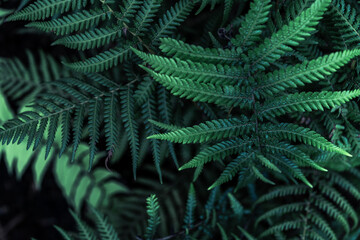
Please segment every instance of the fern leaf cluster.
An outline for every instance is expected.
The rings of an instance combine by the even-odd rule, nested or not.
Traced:
[[[211,161],[226,160],[230,157],[241,154],[250,155],[246,162],[239,160],[230,161],[221,178],[229,180],[243,168],[247,166],[252,175],[268,183],[273,183],[261,172],[266,169],[274,174],[285,171],[284,167],[291,168],[296,172],[295,166],[308,166],[325,171],[323,167],[294,144],[298,141],[317,148],[351,157],[351,154],[330,142],[325,138],[310,129],[277,120],[281,116],[299,112],[323,111],[337,107],[359,96],[360,92],[356,89],[349,91],[332,91],[310,92],[300,91],[282,94],[284,90],[298,87],[318,81],[335,72],[360,53],[357,49],[337,52],[293,66],[287,66],[279,70],[263,72],[271,64],[306,38],[318,23],[326,10],[330,5],[330,1],[316,1],[301,13],[258,46],[245,52],[239,51],[237,46],[225,51],[220,49],[206,49],[195,46],[191,46],[179,41],[168,39],[163,39],[160,48],[168,57],[163,57],[132,50],[152,68],[143,67],[154,79],[168,89],[173,95],[199,102],[210,103],[229,108],[234,113],[234,117],[209,121],[190,127],[173,130],[166,133],[153,135],[148,138],[170,141],[176,143],[197,143],[221,141],[200,151],[198,155],[180,168],[200,167]],[[247,17],[252,20],[257,17],[257,8],[264,7],[265,12],[269,10],[268,2],[255,1]],[[271,134],[271,129],[276,129],[276,125],[284,130],[281,134]],[[244,36],[241,29],[234,41],[241,42],[240,38]],[[301,173],[296,173],[297,177],[311,186]],[[245,116],[236,119],[237,112],[246,112]],[[283,160],[284,156],[291,161],[291,165]],[[265,24],[266,17],[258,24]]]

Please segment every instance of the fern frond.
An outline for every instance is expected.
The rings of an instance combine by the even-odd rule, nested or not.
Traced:
[[[254,153],[240,153],[238,157],[231,161],[225,168],[219,177],[208,189],[209,190],[210,190],[220,185],[232,180],[235,175],[240,171],[242,167],[242,163],[245,162],[252,161],[250,160],[254,157]]]
[[[228,50],[230,49],[214,49],[204,48],[200,46],[193,45],[187,44],[182,41],[169,38],[160,39],[161,43],[160,47],[161,51],[165,53],[169,56],[176,57],[183,60],[189,60],[196,61],[204,63],[227,63],[233,65],[239,65],[242,60],[240,56],[242,52],[241,48],[234,49]]]
[[[292,87],[303,86],[306,84],[322,79],[326,76],[331,74],[337,71],[341,67],[347,63],[353,58],[360,55],[360,51],[356,49],[357,50],[347,50],[340,52],[333,53],[310,61],[306,61],[302,63],[269,73],[263,76],[259,84],[258,90],[267,94],[270,95],[281,92],[288,88]]]
[[[116,47],[103,52],[93,57],[86,59],[83,61],[76,62],[70,63],[64,63],[66,66],[75,71],[84,72],[88,73],[91,72],[101,72],[118,65],[118,64],[122,62],[128,58],[130,54],[130,46],[126,46],[124,47]]]
[[[106,13],[100,9],[96,9],[88,11],[86,10],[69,15],[65,16],[61,18],[45,22],[33,22],[26,25],[28,27],[33,27],[46,32],[52,32],[58,35],[64,35],[72,33],[72,32],[85,30],[97,26],[100,22],[106,18]]]
[[[134,113],[135,108],[134,104],[133,91],[132,91],[129,86],[128,88],[123,90],[121,94],[122,113],[121,117],[124,124],[124,127],[128,137],[128,141],[130,145],[132,158],[133,172],[134,177],[136,180],[136,172],[137,166],[139,159],[139,144],[140,146],[139,139],[138,126]]]
[[[314,204],[316,206],[320,209],[326,212],[327,215],[331,217],[343,226],[343,227],[347,234],[348,232],[349,234],[350,228],[349,224],[347,221],[345,216],[337,209],[335,205],[334,205],[330,202],[322,197],[317,197],[319,198],[315,199]]]
[[[272,235],[278,232],[293,231],[299,229],[301,229],[303,224],[301,220],[295,220],[293,221],[288,221],[275,225],[264,231],[260,234],[259,238],[262,238],[267,236]]]
[[[108,27],[104,28],[96,28],[92,30],[86,32],[73,35],[64,37],[59,39],[52,43],[52,45],[63,45],[69,48],[83,51],[89,49],[98,48],[109,44],[121,35],[121,28],[117,27]]]
[[[96,240],[96,237],[92,231],[89,226],[88,226],[71,210],[70,209],[70,213],[73,218],[75,221],[77,225],[78,233],[79,238],[82,239],[92,240]]]
[[[190,60],[184,61],[177,58],[167,58],[155,55],[146,54],[135,49],[132,49],[135,53],[147,63],[151,65],[154,70],[162,74],[165,74],[174,77],[178,77],[184,79],[188,79],[200,83],[210,83],[216,85],[222,85],[224,84],[233,85],[237,84],[239,78],[241,78],[243,74],[242,68],[238,67],[234,67],[227,65],[215,64],[208,64],[200,62],[194,62]]]
[[[195,221],[194,216],[194,211],[196,207],[196,195],[194,186],[191,183],[188,194],[186,207],[184,221],[184,228],[186,229],[190,229],[192,228]]]
[[[159,4],[163,1],[161,0],[145,0],[142,6],[136,15],[134,24],[136,30],[134,34],[137,36],[143,36],[149,29],[150,24],[154,21],[154,18],[159,9],[161,5]]]
[[[146,229],[145,238],[148,240],[152,240],[156,232],[156,230],[159,224],[160,224],[159,207],[158,201],[156,195],[152,194],[151,196],[146,199],[147,205],[148,222]]]
[[[283,26],[279,31],[275,33],[269,38],[265,39],[264,43],[260,44],[257,48],[249,51],[249,56],[251,60],[251,66],[262,69],[278,59],[286,52],[292,51],[292,46],[296,46],[308,36],[309,36],[311,32],[315,30],[314,26],[318,24],[323,14],[332,1],[330,0],[316,0],[310,7],[303,12],[296,18],[287,25]]]
[[[183,97],[187,99],[191,99],[194,101],[213,103],[220,105],[227,106],[237,106],[242,105],[249,104],[250,97],[247,96],[242,93],[239,88],[234,87],[230,85],[217,86],[212,84],[199,83],[179,78],[157,73],[144,67],[143,68],[150,73],[153,78],[169,90],[170,90],[173,95]]]
[[[191,0],[179,0],[181,1],[175,3],[175,5],[168,10],[154,27],[150,30],[151,34],[150,39],[151,43],[158,42],[160,38],[162,38],[167,37],[173,33],[180,24],[182,22],[183,22],[190,13],[194,7],[195,3]]]
[[[334,27],[335,33],[333,38],[337,48],[344,49],[354,46],[358,45],[360,42],[360,16],[357,10],[349,4],[342,0],[336,0],[332,1],[330,9],[328,14],[331,19],[331,23],[333,23],[332,27]]]
[[[146,130],[148,136],[157,134],[158,132],[156,128],[153,124],[150,123],[149,119],[155,120],[157,119],[156,112],[155,102],[153,98],[149,97],[145,103],[142,108],[142,112]],[[156,169],[159,176],[160,182],[162,182],[162,175],[160,167],[160,159],[161,161],[160,154],[160,144],[159,140],[155,139],[150,139],[151,146],[155,164]]]
[[[96,146],[99,140],[100,132],[99,128],[100,128],[101,117],[102,117],[100,110],[103,104],[101,99],[95,99],[90,101],[89,110],[89,126],[90,146],[90,156],[89,169],[91,169],[95,155],[97,151],[97,147]]]
[[[261,40],[260,36],[265,25],[268,19],[271,6],[271,0],[254,0],[250,5],[250,9],[245,18],[241,24],[239,31],[239,35],[238,33],[231,41],[235,46],[241,47],[245,46],[248,47]]]
[[[254,124],[245,120],[241,120],[238,118],[232,118],[230,119],[222,119],[209,121],[190,127],[180,129],[170,132],[162,134],[159,134],[148,137],[150,139],[154,138],[157,139],[170,141],[176,143],[184,143],[182,144],[191,143],[201,143],[215,140],[219,140],[225,138],[230,138],[234,136],[238,136],[249,133]]]
[[[120,240],[114,228],[108,221],[108,219],[98,212],[95,208],[92,207],[90,208],[95,218],[95,221],[97,229],[100,235],[100,239],[103,240]]]
[[[250,149],[253,142],[250,140],[243,140],[239,138],[228,140],[216,144],[212,146],[205,148],[190,161],[181,167],[180,170],[183,170],[189,168],[193,168],[201,166],[211,161],[220,160],[228,156],[235,154],[240,154],[240,153]]]
[[[61,14],[67,12],[71,9],[73,10],[78,9],[85,6],[89,3],[94,5],[95,0],[38,0],[31,4],[20,11],[15,13],[11,15],[7,18],[8,21],[27,20],[35,21],[36,20],[43,20],[47,18],[56,14]]]
[[[354,90],[352,91],[347,91],[329,92],[325,91],[319,92],[304,92],[292,94],[285,96],[278,97],[270,101],[265,102],[260,111],[259,114],[263,116],[271,116],[273,117],[282,115],[286,113],[297,112],[303,112],[308,111],[319,110],[324,111],[325,108],[329,109],[340,105],[354,98],[360,96],[360,90]]]
[[[57,226],[54,226],[55,229],[60,233],[64,240],[73,240],[73,238],[65,231],[61,228]]]
[[[274,137],[278,139],[287,139],[293,141],[300,141],[306,144],[308,144],[320,149],[331,152],[336,152],[347,156],[351,155],[344,150],[336,146],[314,131],[294,124],[281,123],[278,125],[264,125],[263,128],[264,129],[261,134],[265,137]]]

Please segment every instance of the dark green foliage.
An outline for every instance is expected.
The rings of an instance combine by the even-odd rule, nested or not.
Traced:
[[[64,50],[64,57],[27,53],[28,61],[0,58],[0,85],[5,105],[7,97],[19,108],[33,100],[31,105],[17,113],[15,118],[9,108],[2,111],[0,139],[8,168],[21,176],[25,169],[15,161],[21,157],[9,154],[13,143],[33,151],[35,156],[50,160],[57,183],[75,210],[71,212],[77,227],[77,234],[56,227],[63,239],[135,239],[140,240],[191,239],[207,240],[214,239],[357,239],[359,235],[359,209],[356,203],[360,198],[360,138],[359,77],[360,35],[359,0],[306,0],[284,1],[256,0],[178,0],[174,1],[154,0],[99,0],[36,0],[22,6],[11,14],[7,12],[0,16],[8,21],[25,20],[29,31],[51,37],[52,45]],[[35,160],[34,166],[38,186],[48,165]],[[90,209],[88,218],[81,217],[86,199]],[[23,157],[27,167],[33,155]]]

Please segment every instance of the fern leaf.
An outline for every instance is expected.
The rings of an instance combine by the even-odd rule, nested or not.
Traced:
[[[348,156],[352,156],[344,150],[336,146],[314,131],[294,124],[281,123],[278,125],[268,125],[264,126],[264,131],[260,134],[266,137],[274,137],[278,139],[287,139],[293,141],[300,141],[306,144],[308,144],[325,151],[336,152]]]
[[[250,9],[248,13],[243,21],[239,30],[239,34],[238,34],[230,41],[236,46],[241,47],[246,46],[250,46],[262,39],[260,37],[263,28],[265,28],[265,24],[268,19],[271,6],[271,0],[255,0],[250,4]]]
[[[190,13],[194,7],[194,2],[191,0],[181,0],[178,2],[165,13],[162,18],[160,18],[158,23],[150,30],[151,34],[150,38],[151,43],[157,43],[161,37],[162,38],[167,37],[173,33],[180,24],[182,22],[183,22]]]
[[[100,99],[95,99],[90,101],[89,112],[89,127],[90,145],[90,149],[89,170],[91,169],[97,150],[96,146],[98,142],[100,134],[100,129],[101,116],[100,111],[102,104],[102,100]]]
[[[151,138],[170,141],[176,143],[181,143],[185,144],[190,143],[200,143],[227,138],[230,138],[234,136],[238,136],[249,133],[253,126],[254,128],[254,123],[246,121],[241,120],[237,118],[232,118],[230,119],[221,119],[217,120],[207,121],[198,125],[191,127],[184,128],[167,133],[159,134],[148,137],[150,140]]]
[[[99,48],[109,44],[121,35],[121,28],[115,27],[107,27],[103,28],[96,28],[92,30],[86,32],[73,35],[64,37],[59,39],[55,41],[52,45],[63,45],[69,48],[74,49],[80,50],[82,51],[95,48]]]
[[[252,142],[251,140],[243,140],[238,138],[236,139],[228,140],[221,142],[218,143],[212,146],[208,147],[204,149],[190,161],[181,167],[179,170],[183,170],[188,168],[192,168],[201,166],[211,161],[220,160],[228,156],[235,154],[240,154],[240,153],[250,149]]]
[[[157,120],[156,114],[156,110],[155,103],[154,99],[150,97],[145,103],[142,110],[143,116],[144,121],[147,134],[148,135],[152,135],[157,134],[157,130],[154,125],[152,125],[149,121],[149,119]],[[162,184],[162,175],[160,166],[160,162],[161,158],[160,157],[160,142],[156,139],[150,139],[151,146],[155,164],[156,169],[159,176],[160,181]]]
[[[161,43],[160,47],[161,51],[165,53],[169,56],[176,57],[183,60],[188,60],[201,62],[206,63],[227,63],[233,65],[239,65],[242,60],[240,56],[242,52],[241,48],[231,49],[233,50],[225,49],[214,49],[204,48],[200,46],[192,45],[187,44],[182,41],[169,38],[160,39]]]
[[[104,104],[104,108],[105,112],[104,113],[105,131],[106,141],[107,151],[112,153],[115,152],[118,140],[120,133],[117,115],[117,109],[119,108],[118,103],[117,94],[114,92],[111,93],[106,95],[105,97]]]
[[[360,50],[345,50],[345,51],[333,53],[310,61],[306,61],[300,64],[294,66],[290,66],[284,69],[275,71],[267,74],[262,77],[261,83],[258,90],[267,94],[270,95],[283,91],[287,88],[301,86],[322,79],[326,76],[331,74],[337,71],[341,67],[347,63],[353,58],[360,55]]]
[[[22,10],[11,15],[7,19],[8,21],[27,20],[35,21],[36,20],[43,20],[47,18],[56,14],[61,14],[70,10],[70,9],[75,10],[87,5],[89,1],[90,4],[94,4],[94,0],[39,0],[22,9]]]
[[[129,86],[128,88],[121,92],[122,115],[121,116],[124,124],[125,130],[127,134],[129,143],[130,144],[131,152],[133,163],[133,173],[135,180],[136,178],[136,172],[137,166],[139,159],[139,139],[138,126],[134,113],[135,108],[134,103],[133,92],[132,90]]]
[[[136,30],[134,34],[137,36],[143,36],[149,29],[150,24],[152,23],[161,5],[159,4],[163,1],[161,0],[145,0],[142,6],[138,12],[135,18],[135,24],[134,22],[135,28]]]
[[[325,91],[319,92],[310,92],[306,93],[302,92],[300,93],[290,94],[286,96],[278,97],[273,100],[266,102],[259,112],[261,116],[271,116],[273,117],[282,115],[286,113],[297,112],[303,112],[308,111],[319,110],[324,111],[324,108],[330,109],[340,105],[356,97],[360,96],[360,90],[354,90],[352,91],[347,91],[329,92]]]
[[[145,236],[146,240],[152,240],[156,232],[156,230],[159,224],[160,224],[159,207],[158,201],[156,195],[152,194],[151,196],[147,198],[147,213],[149,218],[148,219],[148,224],[147,224]]]
[[[113,226],[108,222],[107,218],[100,214],[98,211],[91,207],[92,208],[90,208],[95,218],[95,220],[96,226],[100,235],[100,239],[103,240],[120,240]]]
[[[239,77],[242,77],[244,71],[239,67],[234,67],[226,65],[219,65],[209,64],[198,62],[193,62],[189,60],[185,61],[181,60],[177,58],[167,58],[159,56],[154,55],[146,54],[135,49],[132,49],[135,53],[147,63],[151,65],[154,70],[162,74],[168,75],[174,77],[178,77],[184,79],[188,79],[200,83],[210,83],[216,85],[221,85],[225,84],[230,85],[235,85],[239,81]]]
[[[131,19],[135,17],[135,14],[137,11],[141,6],[142,1],[138,0],[125,0],[122,7],[121,5],[120,8],[120,13],[117,17],[119,18],[119,25],[123,25],[121,23],[125,22],[126,23],[130,23]]]
[[[77,230],[78,228],[79,235],[78,235],[80,239],[92,240],[96,240],[96,236],[94,235],[92,231],[72,210],[70,210],[70,213],[75,221],[77,225]]]
[[[75,71],[83,72],[87,73],[92,72],[101,72],[109,69],[117,65],[125,60],[129,57],[130,51],[130,47],[128,46],[124,46],[126,47],[116,47],[109,50],[103,52],[93,57],[86,59],[83,61],[76,62],[70,63],[64,63],[66,66]]]
[[[173,95],[183,97],[187,99],[191,99],[194,101],[213,103],[220,105],[227,106],[236,106],[248,104],[249,97],[241,93],[240,89],[233,87],[232,85],[216,86],[212,84],[207,84],[194,82],[175,77],[171,77],[163,74],[159,74],[147,68],[143,67],[147,71],[148,71],[154,79],[165,87],[170,90]]]
[[[73,143],[73,147],[71,161],[72,162],[74,161],[76,152],[81,140],[82,135],[83,123],[85,115],[85,109],[84,105],[81,105],[79,109],[78,107],[75,112],[74,124],[73,129],[74,138]]]
[[[51,148],[53,144],[57,130],[58,126],[59,115],[55,115],[50,118],[48,133],[46,148],[45,159],[48,157],[51,150]]]
[[[193,226],[195,220],[194,219],[194,211],[196,207],[196,195],[195,190],[193,184],[191,184],[189,190],[188,194],[186,207],[184,221],[185,226],[183,227],[186,229],[191,229]]]
[[[54,226],[55,229],[60,233],[64,240],[73,240],[69,234],[61,228],[57,226]]]
[[[207,189],[210,190],[220,185],[232,180],[235,175],[240,171],[242,167],[242,163],[245,162],[251,161],[251,160],[253,157],[254,153],[240,153],[238,157],[233,160],[226,166],[224,170],[221,174],[219,178]]]
[[[102,22],[106,17],[106,13],[99,9],[89,11],[85,10],[57,19],[45,22],[33,22],[26,25],[28,27],[33,27],[46,32],[52,32],[58,35],[64,35],[72,33],[72,32],[85,30],[97,26],[101,20]]]
[[[271,63],[275,61],[281,57],[284,53],[292,50],[291,46],[296,46],[308,36],[309,36],[311,32],[315,30],[314,26],[318,24],[324,12],[331,2],[331,0],[316,0],[310,7],[303,12],[296,18],[287,25],[283,26],[279,31],[274,34],[269,38],[265,39],[264,43],[254,49],[249,51],[249,56],[252,61],[252,66],[263,69]]]

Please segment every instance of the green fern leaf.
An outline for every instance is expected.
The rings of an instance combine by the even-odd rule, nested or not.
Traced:
[[[211,161],[220,160],[228,156],[235,154],[240,154],[240,153],[250,149],[252,142],[251,140],[243,140],[239,138],[236,139],[228,140],[221,142],[218,143],[212,146],[208,147],[204,149],[196,156],[189,162],[182,166],[179,170],[183,170],[188,168],[192,168],[201,166]]]
[[[310,61],[306,61],[300,64],[294,66],[290,66],[284,69],[272,72],[265,75],[260,78],[262,78],[261,83],[258,88],[259,91],[271,95],[283,91],[287,88],[301,86],[311,82],[318,81],[326,76],[331,74],[337,71],[341,67],[347,63],[353,58],[360,55],[360,50],[345,50],[347,51],[333,53]]]
[[[250,97],[247,96],[241,93],[240,89],[233,87],[232,85],[216,86],[212,84],[207,84],[194,82],[175,77],[171,77],[163,74],[159,74],[147,68],[143,67],[146,71],[148,71],[154,79],[165,87],[170,90],[173,95],[183,97],[187,99],[191,99],[194,101],[213,103],[220,105],[232,107],[242,105],[249,104]]]
[[[170,141],[176,143],[181,143],[185,144],[190,143],[201,143],[210,141],[219,140],[226,138],[230,138],[234,136],[239,136],[244,134],[248,134],[254,125],[254,123],[245,120],[241,120],[238,118],[232,118],[230,119],[221,119],[217,120],[207,121],[198,125],[191,127],[184,128],[163,134],[159,134],[148,137],[148,139],[157,139]]]
[[[33,27],[46,32],[52,32],[58,35],[64,35],[72,33],[72,32],[85,30],[97,26],[101,20],[106,19],[106,13],[99,9],[89,11],[85,10],[57,19],[45,22],[33,22],[25,26],[29,27]]]
[[[209,64],[198,62],[193,62],[189,60],[183,61],[177,58],[166,58],[159,56],[146,54],[135,49],[131,49],[147,63],[151,65],[155,71],[164,74],[174,77],[178,77],[184,79],[188,79],[200,83],[210,83],[216,85],[235,85],[243,74],[243,70],[239,67],[233,67],[226,65],[219,65]]]
[[[84,72],[88,73],[91,72],[101,72],[118,65],[118,64],[122,62],[128,58],[130,53],[130,46],[126,46],[124,47],[116,47],[99,54],[93,57],[86,59],[83,61],[76,62],[72,63],[64,63],[66,66],[75,71]]]
[[[252,61],[252,66],[258,68],[262,69],[278,59],[286,52],[288,52],[292,50],[291,46],[296,46],[308,36],[309,36],[311,32],[315,30],[314,26],[318,24],[324,12],[331,2],[331,0],[316,0],[311,6],[300,14],[297,18],[292,21],[287,25],[283,26],[279,31],[274,34],[269,38],[265,39],[264,43],[254,49],[249,51],[249,56]]]
[[[285,96],[278,97],[270,101],[264,103],[259,112],[260,116],[271,116],[273,117],[282,115],[286,113],[297,112],[303,112],[308,111],[319,110],[324,111],[324,108],[330,109],[340,105],[356,97],[360,96],[360,90],[355,90],[351,91],[347,91],[329,92],[325,91],[319,92],[312,92],[304,93],[304,92],[292,94]]]
[[[265,27],[265,23],[267,22],[271,6],[271,0],[256,0],[251,3],[249,12],[248,13],[243,21],[239,30],[239,34],[238,34],[230,41],[236,46],[241,47],[246,46],[250,46],[262,39],[260,37],[262,31]]]
[[[169,38],[160,39],[161,43],[160,47],[161,51],[165,53],[169,56],[176,57],[183,60],[187,60],[196,61],[204,63],[226,63],[234,65],[239,65],[242,61],[241,56],[242,50],[239,48],[228,50],[230,49],[214,49],[204,48],[200,46],[192,45],[187,44],[182,41],[177,40]]]
[[[278,139],[287,139],[293,141],[300,141],[306,144],[308,144],[323,150],[325,151],[336,152],[348,156],[352,156],[344,150],[336,146],[327,140],[319,134],[307,128],[302,127],[294,124],[281,123],[278,125],[264,125],[263,127],[264,131],[260,134],[265,137],[274,137]]]
[[[97,151],[97,147],[96,146],[98,142],[100,134],[100,127],[101,117],[100,110],[102,106],[102,100],[100,99],[95,99],[90,101],[89,112],[89,126],[90,146],[90,155],[89,170],[90,170],[93,164],[94,159]]]
[[[147,213],[149,217],[145,235],[146,240],[152,240],[156,232],[156,230],[159,224],[160,224],[159,207],[158,201],[156,195],[152,194],[151,196],[146,199],[147,203]]]
[[[86,31],[86,32],[73,35],[58,39],[51,45],[63,45],[69,48],[74,49],[80,50],[82,51],[95,48],[99,48],[103,46],[108,45],[121,35],[121,28],[117,27],[94,28],[94,30]]]
[[[107,218],[100,214],[96,209],[92,207],[90,208],[95,218],[95,221],[97,229],[100,235],[100,239],[103,240],[120,240],[113,226],[108,222]]]
[[[136,178],[136,171],[139,159],[139,144],[140,146],[139,139],[138,126],[134,113],[135,108],[134,103],[133,92],[132,90],[129,86],[128,88],[123,90],[121,94],[122,114],[121,116],[124,124],[125,130],[127,134],[128,138],[128,141],[130,145],[132,158],[133,162],[133,173],[135,180]]]
[[[71,9],[73,10],[78,9],[85,6],[89,3],[94,5],[94,0],[39,0],[22,9],[22,10],[11,15],[7,19],[8,21],[25,20],[29,20],[33,21],[47,18],[56,14],[60,14],[66,12],[67,12]]]
[[[168,10],[154,27],[150,30],[151,34],[150,38],[151,43],[156,43],[158,42],[160,38],[166,37],[172,34],[180,24],[182,22],[183,22],[190,13],[194,7],[194,2],[191,0],[179,0],[181,1],[175,3],[175,5]]]

